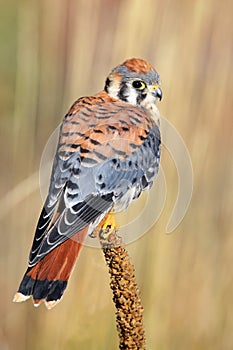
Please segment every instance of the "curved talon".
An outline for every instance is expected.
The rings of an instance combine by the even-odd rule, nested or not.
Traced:
[[[101,229],[99,234],[100,238],[105,240],[108,239],[111,234],[115,229],[111,229],[107,228],[105,229]]]
[[[116,231],[120,228],[119,227],[116,222],[115,217],[113,212],[111,212],[107,214],[106,215],[94,230],[90,235],[92,237],[96,237],[99,235],[101,238],[106,239],[113,230],[117,230]]]
[[[94,232],[91,232],[88,236],[91,238],[96,238],[96,234],[95,236]]]

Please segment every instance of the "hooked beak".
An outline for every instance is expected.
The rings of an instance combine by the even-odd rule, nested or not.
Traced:
[[[150,90],[150,91],[153,96],[157,98],[161,101],[162,97],[162,91],[158,84],[156,84],[148,89]]]

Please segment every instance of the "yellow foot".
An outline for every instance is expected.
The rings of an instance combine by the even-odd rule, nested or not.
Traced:
[[[115,217],[113,212],[111,212],[107,214],[103,220],[102,220],[100,224],[100,228],[103,230],[109,229],[114,230],[112,229],[118,230],[119,227],[118,226],[116,222]]]
[[[119,227],[116,223],[115,217],[113,212],[111,212],[107,214],[106,215],[94,230],[93,233],[92,233],[94,237],[97,237],[101,231],[105,231],[110,232],[108,231],[118,230],[119,228]]]
[[[98,226],[98,234],[100,239],[101,245],[104,248],[110,248],[121,244],[121,238],[117,236],[117,232],[119,228],[119,227],[116,222],[115,217],[113,212],[109,212],[105,217],[100,223]]]

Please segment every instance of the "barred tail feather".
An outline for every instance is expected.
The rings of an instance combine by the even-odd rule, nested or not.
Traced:
[[[50,309],[56,305],[60,301],[68,282],[69,278],[82,246],[82,243],[87,233],[88,228],[86,227],[70,239],[68,239],[50,252],[34,266],[28,268],[24,276],[17,293],[16,293],[13,302],[19,302],[27,300],[31,295],[35,306],[39,306],[42,301],[44,301],[47,308]]]

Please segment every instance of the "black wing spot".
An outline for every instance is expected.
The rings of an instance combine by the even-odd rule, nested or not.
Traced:
[[[118,130],[115,126],[111,125],[110,124],[107,128],[111,130]]]
[[[100,142],[91,138],[90,137],[90,142],[95,145],[100,145]]]
[[[70,148],[77,149],[79,146],[79,144],[67,144],[67,147],[72,147]]]
[[[69,181],[68,185],[69,189],[74,190],[80,189],[79,188],[78,184],[71,181]]]
[[[84,163],[89,164],[93,164],[93,165],[97,163],[98,162],[94,159],[87,157],[81,157],[81,162]]]
[[[115,158],[112,159],[112,164],[113,164],[115,169],[119,169],[120,167],[120,163],[119,159]]]
[[[99,129],[94,129],[93,132],[98,133],[103,133],[103,131]]]
[[[142,187],[143,189],[147,187],[148,186],[148,182],[145,177],[144,175],[141,180]]]
[[[75,175],[79,175],[81,171],[80,168],[73,168],[73,174]]]
[[[141,135],[139,135],[139,139],[143,141],[147,138]]]
[[[132,184],[135,184],[137,180],[137,178],[133,178],[132,180]]]
[[[114,165],[118,163],[118,159],[114,158],[113,160],[112,158],[112,162]]]
[[[80,153],[89,153],[89,150],[82,147],[80,147]]]

